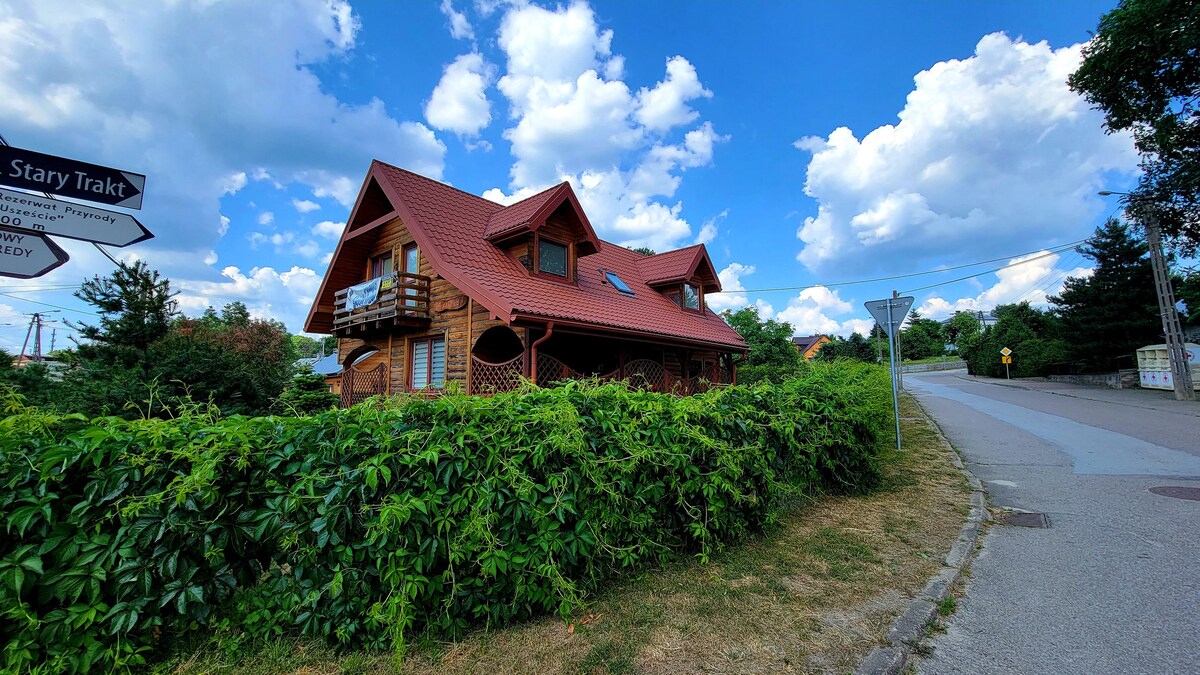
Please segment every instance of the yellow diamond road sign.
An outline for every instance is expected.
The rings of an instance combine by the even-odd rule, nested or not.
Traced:
[[[1012,350],[1007,347],[1005,347],[1000,350],[1001,355],[1006,357],[1011,355],[1012,354]]]

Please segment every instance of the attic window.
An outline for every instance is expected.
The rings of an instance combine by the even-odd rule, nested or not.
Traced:
[[[691,284],[683,284],[682,305],[685,309],[689,309],[698,311],[701,309],[700,302],[700,290],[698,286]]]
[[[610,271],[605,273],[605,277],[610,284],[622,294],[631,297],[635,297],[635,293],[630,288],[616,273]]]
[[[563,277],[567,277],[567,246],[539,237],[538,242],[538,267],[540,272]]]

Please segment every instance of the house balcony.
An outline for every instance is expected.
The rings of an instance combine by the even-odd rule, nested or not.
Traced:
[[[430,321],[430,277],[406,272],[395,272],[381,283],[373,302],[347,309],[347,301],[352,287],[336,291],[333,318],[333,335],[340,338],[369,338],[394,332],[396,327],[417,330],[428,328]]]

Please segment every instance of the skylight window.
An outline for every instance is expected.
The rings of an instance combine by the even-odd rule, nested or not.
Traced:
[[[616,273],[609,271],[604,274],[609,283],[621,293],[631,297],[635,297],[635,293],[630,288]]]

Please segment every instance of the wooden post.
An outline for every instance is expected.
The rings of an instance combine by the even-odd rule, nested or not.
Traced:
[[[393,345],[392,343],[393,337],[392,333],[389,333],[388,338],[387,377],[385,387],[386,394],[390,396],[392,389],[391,385],[393,376]]]

